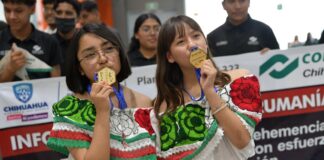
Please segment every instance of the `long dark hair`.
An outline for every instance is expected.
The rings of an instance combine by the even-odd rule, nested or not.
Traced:
[[[130,63],[129,62],[121,41],[111,29],[102,24],[88,24],[83,27],[74,35],[70,45],[69,51],[67,57],[67,67],[66,82],[69,89],[75,93],[84,94],[87,90],[87,85],[90,84],[90,80],[85,76],[81,74],[80,69],[80,63],[77,57],[77,53],[79,52],[79,42],[83,35],[90,33],[94,34],[103,38],[109,41],[118,48],[119,55],[120,61],[121,69],[116,78],[118,82],[120,82],[127,78],[131,73]]]
[[[178,64],[176,63],[169,63],[166,56],[169,51],[171,45],[175,38],[177,34],[181,35],[185,35],[185,30],[184,25],[186,24],[190,26],[193,30],[201,32],[204,35],[198,23],[191,18],[183,15],[179,15],[181,16],[176,16],[169,19],[163,24],[161,29],[159,33],[158,42],[157,66],[156,73],[157,97],[154,105],[155,109],[156,115],[158,115],[160,109],[160,105],[165,101],[167,105],[167,111],[172,111],[178,106],[184,104],[184,96],[182,91],[183,81],[183,74]],[[230,77],[228,74],[224,73],[219,70],[214,62],[212,61],[213,64],[217,69],[217,73],[215,81],[215,85],[223,86],[230,82]],[[209,51],[207,57],[212,60],[212,57]]]
[[[142,14],[136,19],[133,32],[133,36],[132,36],[130,44],[128,48],[128,52],[126,53],[130,53],[139,49],[140,48],[140,44],[138,39],[135,38],[135,34],[139,31],[139,29],[144,22],[148,19],[150,18],[155,19],[161,26],[161,22],[159,18],[153,13],[144,13]]]

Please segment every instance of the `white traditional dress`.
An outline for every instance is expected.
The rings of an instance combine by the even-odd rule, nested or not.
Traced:
[[[112,109],[110,120],[110,134],[111,159],[167,159],[171,160],[180,159],[236,160],[245,159],[254,155],[254,142],[252,138],[250,142],[245,148],[241,149],[236,148],[223,134],[223,129],[219,126],[217,121],[210,112],[210,107],[204,98],[200,101],[192,101],[178,107],[175,111],[166,113],[162,115],[159,123],[154,114],[153,109],[137,108],[128,108],[124,110],[116,109]],[[71,147],[88,148],[90,144],[93,134],[93,128],[95,117],[95,108],[91,102],[87,100],[81,100],[73,96],[67,96],[53,106],[54,120],[54,124],[47,144],[50,148],[68,155],[67,148]],[[237,115],[252,137],[256,125],[261,119],[262,107],[259,83],[254,75],[241,77],[226,85],[217,92],[226,103],[228,107]]]

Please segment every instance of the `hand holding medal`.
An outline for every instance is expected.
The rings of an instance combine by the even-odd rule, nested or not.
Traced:
[[[111,84],[114,84],[116,81],[116,76],[115,72],[111,69],[107,67],[105,67],[98,72],[97,71],[96,78],[95,78],[97,82],[104,81],[108,83],[108,84],[112,86],[114,92],[117,98],[119,103],[119,107],[120,109],[124,109],[127,108],[127,104],[124,97],[122,86],[118,83],[118,87],[116,88]],[[114,106],[110,98],[110,105],[112,109]]]
[[[94,77],[95,83],[94,83],[91,85],[89,84],[87,89],[90,96],[90,98],[92,102],[95,106],[98,113],[102,111],[105,112],[110,110],[108,108],[112,109],[113,106],[110,98],[110,94],[113,92],[113,88],[112,83],[113,85],[116,81],[116,78],[115,73],[112,69],[108,68],[104,68],[102,69],[96,73],[95,73]],[[110,103],[109,107],[107,107],[107,104]]]

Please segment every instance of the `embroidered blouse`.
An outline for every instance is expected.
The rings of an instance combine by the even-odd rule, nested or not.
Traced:
[[[110,145],[111,149],[110,158],[115,159],[187,159],[210,159],[225,160],[246,159],[254,155],[254,143],[253,138],[245,148],[241,149],[236,148],[223,134],[223,129],[219,126],[217,121],[210,112],[210,107],[205,98],[200,101],[190,102],[178,107],[175,111],[162,115],[159,125],[154,113],[153,109],[141,108],[129,108],[122,110],[117,108],[112,110],[110,120]],[[89,100],[81,100],[73,96],[67,96],[53,105],[54,123],[47,145],[51,148],[64,154],[68,154],[67,148],[79,147],[80,148],[88,148],[92,139],[95,116],[95,107]],[[254,75],[241,77],[226,85],[217,92],[226,103],[228,107],[237,115],[252,137],[255,127],[262,117],[262,106],[259,82]]]
[[[111,111],[110,120],[110,159],[134,159],[138,158],[145,159],[156,159],[156,150],[155,145],[156,136],[152,128],[150,121],[150,117],[154,116],[151,111],[153,109],[139,108],[129,108],[122,110],[115,108]],[[81,100],[73,96],[67,96],[53,105],[54,123],[47,144],[47,146],[54,150],[67,155],[69,154],[68,148],[89,148],[93,136],[93,132],[96,112],[93,104],[87,100]],[[68,158],[73,159],[70,154]]]
[[[157,132],[158,143],[157,154],[160,159],[174,160],[175,159],[183,159],[187,160],[194,159],[237,160],[246,159],[254,155],[254,143],[253,138],[245,148],[241,149],[236,148],[223,134],[223,129],[219,126],[217,121],[210,112],[210,107],[205,99],[199,101],[191,101],[182,106],[178,106],[176,110],[170,113],[163,114],[161,118],[160,127],[160,132]],[[252,137],[253,132],[256,125],[261,120],[262,106],[260,95],[260,89],[258,81],[256,77],[251,75],[239,78],[224,86],[218,93],[222,99],[226,102],[228,107],[237,115]]]

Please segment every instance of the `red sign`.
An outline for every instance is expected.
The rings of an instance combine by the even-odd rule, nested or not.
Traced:
[[[47,124],[42,124],[27,126],[11,128],[4,129],[0,130],[0,142],[1,153],[4,158],[14,156],[32,153],[47,151],[51,150],[47,148],[46,143],[52,127],[52,123],[45,123]]]

